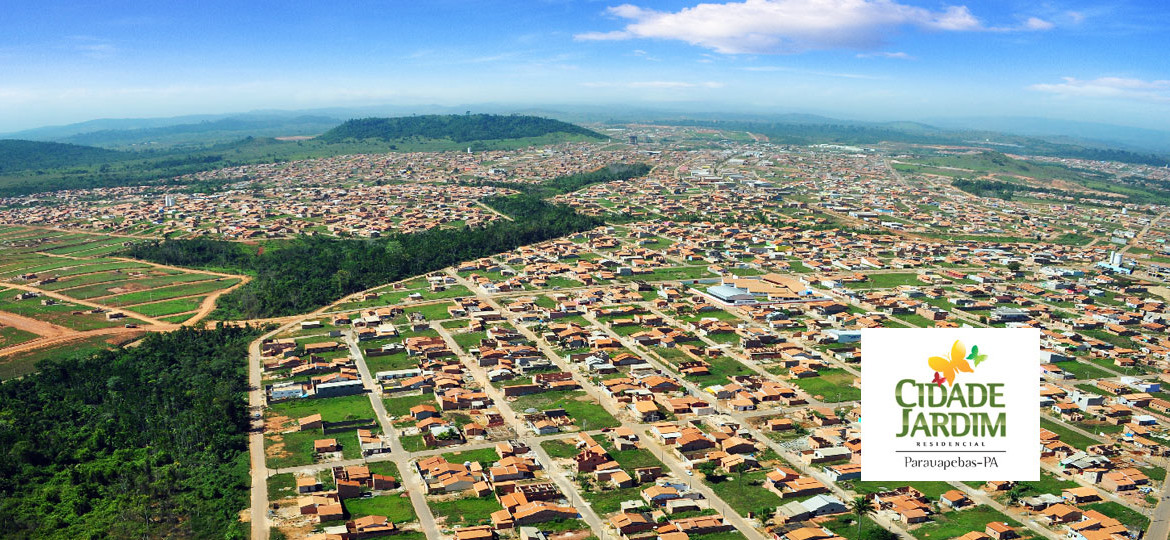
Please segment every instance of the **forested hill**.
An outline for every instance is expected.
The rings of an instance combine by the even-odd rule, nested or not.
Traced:
[[[238,520],[238,512],[246,507],[249,486],[247,384],[246,366],[247,344],[258,335],[255,329],[228,327],[215,330],[184,329],[148,336],[139,346],[75,358],[47,360],[38,364],[39,373],[0,385],[0,535],[9,538],[246,538],[246,532]]]
[[[350,140],[375,139],[388,141],[412,137],[420,137],[430,139],[447,139],[461,143],[475,141],[526,138],[558,133],[581,136],[596,139],[606,139],[603,135],[575,125],[555,120],[535,116],[474,114],[476,115],[426,115],[390,118],[369,118],[349,120],[317,137],[322,142],[339,142]]]
[[[0,175],[18,171],[95,165],[128,158],[126,153],[88,146],[50,142],[33,141],[14,139],[2,139],[0,143]]]

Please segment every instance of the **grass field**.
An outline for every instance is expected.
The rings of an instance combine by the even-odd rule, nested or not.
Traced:
[[[323,436],[319,430],[310,430],[279,434],[281,435],[265,434],[265,444],[268,467],[274,469],[312,464],[315,462],[314,441],[319,439],[334,438],[342,445],[342,454],[345,459],[356,459],[360,457],[360,449],[356,431],[345,431]]]
[[[685,377],[702,386],[727,383],[729,376],[748,375],[755,373],[750,369],[735,359],[725,356],[714,357],[707,359],[710,373],[707,375],[691,376]]]
[[[757,515],[768,515],[786,501],[771,491],[762,487],[768,470],[760,470],[739,474],[732,474],[722,477],[722,481],[714,482],[706,478],[703,481],[714,489],[725,503],[741,515],[746,516],[750,513]]]
[[[597,439],[602,446],[614,460],[618,462],[619,466],[633,476],[633,470],[637,468],[660,466],[665,470],[666,468],[663,464],[650,450],[643,448],[638,448],[631,450],[617,451],[608,438],[602,438]]]
[[[133,292],[101,299],[101,304],[117,307],[187,296],[201,295],[230,287],[239,282],[240,278],[218,278],[214,280],[166,287],[144,291]]]
[[[392,354],[383,356],[376,356],[364,355],[367,366],[371,373],[374,374],[383,371],[397,370],[417,367],[418,363],[416,359],[411,357],[404,351]],[[363,349],[368,347],[368,345],[360,345]]]
[[[0,349],[33,340],[40,337],[36,334],[13,327],[4,326],[0,328]]]
[[[592,398],[586,395],[584,391],[565,391],[563,392],[547,392],[520,397],[511,405],[514,411],[521,412],[531,408],[542,410],[557,408],[563,408],[570,417],[574,418],[576,425],[585,431],[617,426],[621,424]]]
[[[1062,424],[1047,418],[1041,417],[1041,427],[1047,429],[1056,433],[1060,436],[1060,440],[1068,444],[1083,450],[1087,447],[1098,443],[1098,441],[1074,431]]]
[[[351,519],[372,515],[380,515],[397,524],[416,521],[417,517],[414,511],[410,498],[405,494],[395,494],[377,496],[369,498],[351,498],[343,500],[345,509]]]
[[[319,399],[310,399],[292,400],[273,404],[268,407],[268,415],[282,415],[294,420],[317,413],[321,413],[323,421],[334,422],[364,418],[374,418],[374,412],[366,395],[361,394],[357,395]]]
[[[823,395],[823,401],[832,403],[844,401],[851,401],[860,399],[860,389],[852,386],[854,375],[840,368],[832,368],[819,371],[819,376],[792,380],[792,382],[814,397]]]
[[[1006,522],[1020,533],[1022,538],[1028,538],[1032,537],[1031,531],[1025,528],[1018,522],[998,511],[987,506],[981,505],[957,511],[935,514],[932,521],[924,524],[912,532],[915,536],[921,538],[953,538],[971,531],[982,531],[988,522],[997,521]]]
[[[205,298],[204,296],[199,296],[152,303],[142,304],[131,306],[126,309],[128,309],[148,317],[156,317],[188,312],[198,310]]]
[[[433,394],[429,393],[424,393],[420,395],[383,398],[383,402],[387,415],[391,417],[400,416],[408,416],[411,408],[421,404],[428,404],[436,407],[437,410],[438,405]]]
[[[622,502],[630,500],[642,501],[640,493],[644,487],[635,486],[635,487],[616,489],[606,489],[596,492],[594,491],[582,490],[582,495],[590,504],[597,514],[602,516],[620,510]]]
[[[458,526],[471,526],[490,523],[490,514],[503,508],[493,495],[483,497],[472,497],[446,501],[428,501],[428,505],[432,511],[436,521],[443,520],[443,524],[447,527]]]
[[[63,290],[62,294],[75,298],[84,300],[132,292],[123,289],[132,285],[134,290],[143,290],[193,282],[208,281],[216,277],[206,274],[186,273],[168,274],[161,272],[152,272],[149,274],[116,281],[112,283],[106,282]],[[126,276],[124,274],[112,274],[116,277]]]
[[[267,488],[269,500],[274,501],[289,497],[296,496],[296,476],[292,473],[282,473],[269,476],[267,480]]]
[[[468,461],[479,462],[485,469],[499,460],[499,456],[493,447],[482,449],[453,452],[442,454],[443,458],[452,463],[462,463]]]
[[[1072,374],[1078,379],[1083,380],[1107,377],[1111,377],[1112,375],[1097,367],[1084,362],[1074,361],[1070,362],[1063,362],[1058,365],[1061,369]]]
[[[560,440],[548,440],[541,443],[542,448],[553,458],[574,458],[579,452],[573,444]]]
[[[1150,519],[1146,516],[1134,510],[1115,502],[1108,501],[1104,502],[1084,505],[1083,510],[1096,510],[1108,516],[1118,520],[1128,527],[1145,531],[1150,526]]]
[[[61,302],[51,305],[41,305],[42,298],[32,298],[18,301],[11,295],[5,294],[0,299],[0,310],[80,331],[114,327],[133,322],[142,322],[131,319],[124,319],[107,321],[104,314],[84,313],[73,314],[75,312],[81,312],[90,310],[90,308],[69,302]]]

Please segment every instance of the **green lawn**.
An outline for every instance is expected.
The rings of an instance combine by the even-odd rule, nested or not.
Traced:
[[[184,296],[190,296],[204,294],[230,287],[241,281],[237,278],[221,278],[214,280],[166,287],[144,291],[140,291],[123,294],[102,299],[99,303],[115,307],[167,299]]]
[[[295,474],[291,473],[282,473],[270,476],[267,480],[267,487],[268,497],[270,501],[274,501],[288,497],[296,496]]]
[[[323,436],[320,431],[310,430],[279,434],[265,434],[265,449],[270,452],[273,446],[280,445],[281,454],[275,455],[268,455],[267,460],[268,467],[275,469],[305,465],[315,463],[314,440],[326,438],[335,438],[342,446],[342,454],[344,459],[356,459],[360,457],[360,449],[358,439],[355,431],[347,431]]]
[[[1087,383],[1083,383],[1081,384],[1077,384],[1075,387],[1081,391],[1102,396],[1112,396],[1113,394],[1102,389],[1093,384]]]
[[[397,479],[402,479],[396,463],[392,461],[378,461],[376,462],[368,462],[367,466],[371,473],[391,476]]]
[[[493,495],[483,497],[471,497],[447,501],[428,501],[428,505],[432,511],[436,521],[443,520],[443,525],[449,528],[453,526],[472,526],[490,523],[490,514],[503,508]]]
[[[615,461],[617,461],[621,468],[633,476],[634,469],[646,467],[662,467],[665,471],[666,467],[650,450],[643,448],[638,448],[630,450],[617,451],[608,438],[604,437],[600,437],[596,439]]]
[[[401,416],[408,416],[411,408],[421,404],[428,404],[439,408],[433,393],[425,393],[420,395],[384,398],[383,402],[388,416],[392,417]]]
[[[120,326],[127,323],[142,322],[135,319],[126,318],[117,320],[107,321],[104,314],[85,313],[74,315],[74,311],[87,311],[91,308],[68,302],[60,302],[50,305],[41,305],[41,298],[32,298],[20,301],[15,300],[12,295],[5,294],[0,299],[0,310],[81,331]]]
[[[687,379],[692,381],[701,386],[707,386],[715,384],[722,384],[728,382],[728,377],[738,375],[749,375],[755,373],[750,369],[735,359],[725,356],[706,359],[709,365],[710,374],[697,376],[688,376]]]
[[[309,399],[293,400],[272,404],[269,408],[269,414],[286,416],[294,420],[317,413],[321,413],[323,421],[334,422],[364,418],[374,418],[374,413],[368,397],[364,394],[357,395],[318,399]]]
[[[635,487],[616,489],[605,488],[601,491],[593,491],[581,490],[582,496],[586,499],[597,514],[602,516],[620,510],[622,502],[629,500],[636,500],[642,503],[641,493],[642,487],[635,486]]]
[[[499,456],[494,448],[481,449],[458,452],[442,453],[443,458],[452,463],[462,463],[466,461],[472,461],[481,463],[485,469],[499,460]]]
[[[553,458],[574,458],[579,452],[573,444],[560,440],[548,440],[541,443],[542,448]]]
[[[1063,370],[1073,374],[1077,379],[1084,380],[1111,377],[1112,375],[1097,367],[1087,363],[1076,361],[1070,362],[1062,362],[1056,365]]]
[[[1027,481],[1019,482],[1018,485],[1028,488],[1027,495],[1030,496],[1043,493],[1047,493],[1056,495],[1060,495],[1063,489],[1076,487],[1079,485],[1070,480],[1064,480],[1044,471],[1042,471],[1040,480],[1035,482]]]
[[[452,336],[455,342],[465,351],[471,348],[478,347],[481,340],[487,337],[486,332],[466,332],[468,333],[456,334]]]
[[[413,368],[418,366],[417,359],[409,356],[405,351],[383,356],[372,356],[363,354],[368,369],[372,375],[382,371],[387,371]],[[363,350],[369,346],[360,344]]]
[[[8,347],[29,341],[40,337],[36,334],[13,327],[4,326],[0,328],[0,348]]]
[[[1023,538],[1032,538],[1031,531],[1025,528],[1018,522],[998,511],[987,506],[980,505],[958,511],[935,514],[932,521],[922,525],[912,532],[916,537],[946,539],[956,537],[971,531],[983,531],[988,522],[997,521],[1005,522],[1016,528]]]
[[[398,494],[377,496],[369,498],[350,498],[344,500],[344,506],[351,519],[372,515],[385,516],[388,520],[398,524],[415,521],[417,518],[408,494]]]
[[[422,435],[405,435],[403,436],[399,436],[399,440],[405,450],[409,452],[418,452],[426,449],[426,448]]]
[[[845,401],[851,401],[860,399],[860,389],[852,386],[852,382],[855,376],[842,368],[832,368],[819,371],[819,376],[792,380],[792,382],[813,396],[823,396],[823,401],[831,403]]]
[[[1096,510],[1107,516],[1111,517],[1120,521],[1128,527],[1145,531],[1150,526],[1150,519],[1146,516],[1130,508],[1115,502],[1108,501],[1099,503],[1088,504],[1081,507],[1085,510]]]
[[[738,513],[746,517],[749,512],[758,515],[770,515],[776,507],[787,502],[771,491],[764,488],[763,484],[768,470],[760,470],[739,474],[732,474],[722,477],[722,481],[714,482],[709,478],[704,478],[703,482],[710,486],[727,504]]]
[[[1060,435],[1060,440],[1066,443],[1082,450],[1092,445],[1098,444],[1098,441],[1089,437],[1083,435],[1068,428],[1064,425],[1045,417],[1041,417],[1041,427],[1054,432]]]
[[[576,425],[585,431],[619,426],[620,424],[614,417],[592,398],[586,395],[584,391],[577,390],[573,391],[547,392],[519,397],[511,405],[513,410],[519,413],[531,408],[542,410],[557,408],[563,408],[570,417],[574,418]]]
[[[137,305],[125,308],[148,317],[156,317],[198,310],[206,296],[196,297],[177,299]]]
[[[168,275],[150,275],[112,282],[103,282],[87,286],[72,288],[61,292],[70,297],[80,299],[88,299],[118,294],[128,292],[124,290],[120,291],[112,290],[124,287],[123,282],[130,282],[138,290],[155,288],[191,282],[200,282],[212,280],[216,277],[206,274],[180,273]]]

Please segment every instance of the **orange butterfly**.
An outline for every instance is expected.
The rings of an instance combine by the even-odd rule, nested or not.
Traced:
[[[948,384],[953,385],[957,372],[973,372],[973,368],[969,364],[966,359],[966,348],[960,341],[956,340],[952,346],[949,359],[937,356],[930,357],[928,361],[929,367],[935,371],[942,374]]]

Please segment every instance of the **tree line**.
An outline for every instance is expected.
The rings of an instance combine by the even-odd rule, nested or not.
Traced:
[[[157,537],[246,538],[246,532],[238,520],[239,509],[246,507],[250,482],[246,432],[248,428],[246,359],[248,343],[258,335],[257,329],[224,327],[213,330],[184,329],[149,336],[137,347],[42,361],[38,373],[0,384],[0,528],[5,536],[19,538],[150,538]]]
[[[405,117],[352,119],[318,136],[317,140],[334,143],[349,140],[376,139],[388,141],[410,137],[420,137],[434,139],[447,139],[461,143],[474,141],[536,137],[552,133],[563,133],[581,135],[597,139],[605,139],[600,134],[573,124],[536,116],[514,115],[469,114],[465,115],[424,115]]]

